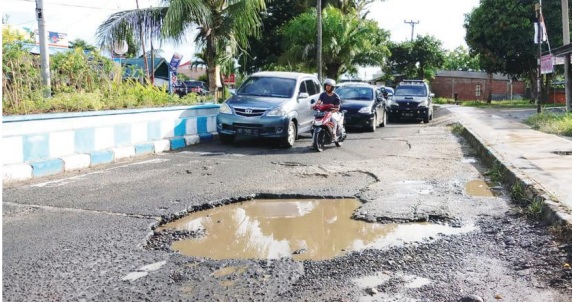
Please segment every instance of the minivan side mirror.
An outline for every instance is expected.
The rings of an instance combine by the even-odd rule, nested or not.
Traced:
[[[309,96],[309,94],[305,92],[303,92],[299,94],[298,98],[301,99],[308,98]]]
[[[435,97],[435,94],[434,93],[430,93],[430,97]]]

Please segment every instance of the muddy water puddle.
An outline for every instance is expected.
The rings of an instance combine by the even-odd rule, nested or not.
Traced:
[[[477,179],[475,180],[469,181],[465,186],[466,193],[470,196],[490,197],[494,197],[499,195],[501,193],[497,192],[493,192],[488,183],[483,180]]]
[[[435,238],[439,235],[452,235],[472,231],[474,226],[455,228],[444,225],[422,223],[400,224],[383,224],[371,223],[350,219],[361,203],[354,199],[306,199],[278,200],[260,199],[246,202],[232,204],[194,213],[165,225],[157,230],[174,229],[191,231],[204,230],[206,234],[199,238],[192,238],[174,242],[171,248],[185,255],[215,259],[268,259],[291,258],[295,260],[327,260],[354,251],[359,251],[370,248],[381,248],[413,241],[419,241],[430,237]]]

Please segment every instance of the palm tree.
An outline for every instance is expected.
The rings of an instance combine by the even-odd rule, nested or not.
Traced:
[[[131,31],[135,37],[141,36],[148,39],[155,38],[165,41],[183,42],[190,29],[199,30],[194,39],[198,46],[205,49],[205,62],[209,67],[208,71],[209,85],[212,91],[216,90],[216,79],[220,64],[229,60],[240,50],[245,50],[248,46],[248,36],[255,36],[259,35],[260,19],[259,12],[265,10],[265,0],[163,0],[161,7],[154,7],[137,10],[130,10],[114,13],[98,28],[97,35],[100,45],[110,45],[114,42],[125,38],[126,34]]]

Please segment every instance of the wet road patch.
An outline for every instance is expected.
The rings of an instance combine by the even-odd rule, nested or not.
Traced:
[[[214,208],[192,213],[182,218],[166,224],[156,230],[156,232],[198,234],[202,235],[179,238],[171,244],[170,248],[184,255],[218,260],[229,259],[273,259],[290,258],[296,260],[327,260],[353,252],[357,252],[367,249],[380,249],[385,247],[447,235],[469,232],[473,230],[474,226],[456,227],[428,223],[384,224],[372,223],[351,219],[355,211],[361,204],[357,199],[259,199]]]

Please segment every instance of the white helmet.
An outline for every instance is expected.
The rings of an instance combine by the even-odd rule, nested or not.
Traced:
[[[332,85],[330,86],[335,87],[336,84],[335,80],[331,79],[326,79],[324,82],[324,86],[327,85]]]

